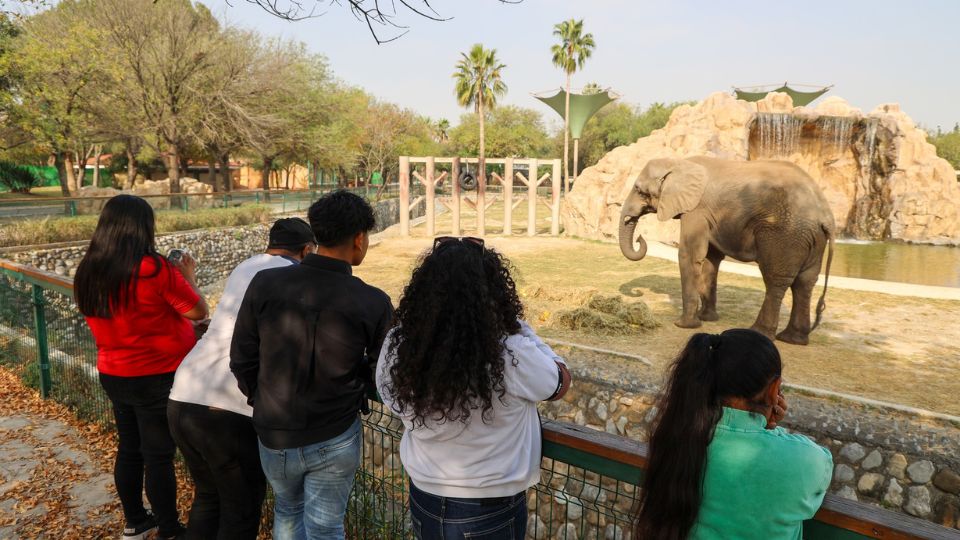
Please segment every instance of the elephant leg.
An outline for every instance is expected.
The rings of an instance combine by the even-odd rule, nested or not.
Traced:
[[[703,324],[697,315],[700,299],[701,270],[708,250],[708,246],[705,233],[691,231],[682,223],[681,238],[678,256],[681,280],[683,308],[682,316],[673,324],[682,328],[698,328]]]
[[[756,331],[762,333],[772,340],[774,339],[778,325],[780,309],[782,304],[782,300],[789,284],[777,279],[771,280],[764,279],[766,286],[766,292],[762,306],[756,320],[751,328]]]
[[[703,321],[717,321],[719,316],[716,310],[717,294],[717,281],[719,264],[724,259],[724,254],[711,245],[701,267],[700,286],[700,310],[698,314],[698,318]]]
[[[818,256],[816,264],[810,266],[802,271],[792,285],[791,289],[793,302],[789,324],[785,330],[776,335],[777,339],[788,343],[800,345],[807,345],[811,326],[810,315],[810,308],[813,289],[816,284],[820,270],[820,259]]]

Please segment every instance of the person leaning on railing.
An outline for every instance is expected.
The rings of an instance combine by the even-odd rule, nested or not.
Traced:
[[[729,538],[766,540],[802,538],[802,523],[816,514],[831,480],[832,457],[829,451],[802,435],[789,433],[777,425],[785,415],[787,404],[781,392],[781,358],[775,345],[761,333],[744,329],[730,329],[718,335],[695,333],[673,364],[652,429],[649,458],[641,496],[636,538],[672,540],[699,540]]]
[[[114,475],[126,522],[122,539],[139,539],[159,529],[159,538],[177,538],[184,530],[178,518],[173,460],[175,448],[167,423],[167,402],[176,369],[196,342],[192,320],[203,320],[208,314],[208,305],[196,289],[195,261],[187,254],[175,265],[157,253],[155,242],[155,220],[152,208],[144,199],[129,195],[118,195],[109,200],[104,206],[86,253],[78,266],[74,282],[75,299],[80,312],[86,317],[97,346],[97,367],[101,384],[111,401],[119,439]],[[144,487],[153,512],[147,511],[143,504]]]
[[[540,481],[541,431],[537,402],[561,398],[570,385],[570,376],[563,361],[522,321],[523,311],[507,261],[477,238],[440,237],[421,259],[396,309],[394,326],[382,348],[377,368],[377,387],[385,406],[400,416],[406,429],[400,443],[400,459],[410,477],[410,504],[413,533],[420,539],[462,538],[481,533],[494,534],[496,538],[524,539],[527,517],[526,490]]]
[[[278,219],[271,228],[266,252],[246,258],[229,274],[215,313],[205,334],[179,365],[169,397],[168,416],[170,430],[194,481],[195,495],[189,514],[187,538],[242,540],[254,540],[258,535],[266,482],[261,467],[257,436],[251,419],[253,412],[229,367],[231,342],[240,305],[250,282],[259,271],[298,264],[307,255],[315,252],[317,244],[309,224],[296,217]]]

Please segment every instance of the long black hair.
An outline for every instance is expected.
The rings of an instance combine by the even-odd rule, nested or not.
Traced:
[[[109,200],[103,208],[86,253],[78,266],[74,281],[75,300],[81,313],[86,316],[109,318],[113,312],[127,306],[131,299],[129,293],[139,276],[141,261],[146,256],[153,257],[156,263],[154,275],[158,274],[166,261],[157,254],[155,243],[155,219],[152,207],[142,198],[130,195],[117,195]]]
[[[649,459],[640,500],[640,511],[637,526],[637,538],[665,540],[681,540],[686,538],[695,522],[700,508],[708,444],[712,441],[715,427],[721,418],[724,398],[745,398],[760,414],[765,408],[762,391],[781,376],[782,365],[778,350],[766,336],[752,330],[732,328],[719,335],[700,333],[694,335],[673,363],[668,381],[658,403],[658,412],[652,428]]]
[[[425,420],[467,422],[473,410],[480,409],[482,421],[487,419],[495,394],[498,400],[504,398],[503,369],[504,338],[519,331],[523,310],[510,269],[510,263],[496,251],[466,240],[460,241],[454,239],[438,245],[421,256],[395,312],[395,327],[389,343],[389,352],[397,356],[389,371],[390,379],[387,383],[398,410],[412,412],[414,425],[423,425]]]

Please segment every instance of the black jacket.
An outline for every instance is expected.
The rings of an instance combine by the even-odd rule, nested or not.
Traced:
[[[253,423],[263,444],[272,449],[296,448],[328,440],[342,433],[352,425],[365,402],[366,389],[373,386],[371,366],[376,360],[392,318],[392,303],[384,292],[351,275],[351,266],[343,261],[318,255],[308,255],[301,264],[261,271],[251,281],[239,310],[231,344],[230,367],[253,408]]]

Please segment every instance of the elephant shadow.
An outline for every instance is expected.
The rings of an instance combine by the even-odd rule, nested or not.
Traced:
[[[721,322],[732,323],[748,327],[752,323],[760,306],[763,302],[765,291],[752,288],[730,285],[725,285],[720,281],[717,288],[717,309],[721,318]],[[681,313],[683,305],[681,293],[681,281],[679,276],[668,276],[657,274],[647,274],[623,283],[619,286],[619,292],[626,297],[635,298],[643,298],[643,290],[648,290],[652,293],[665,295],[678,317]]]

